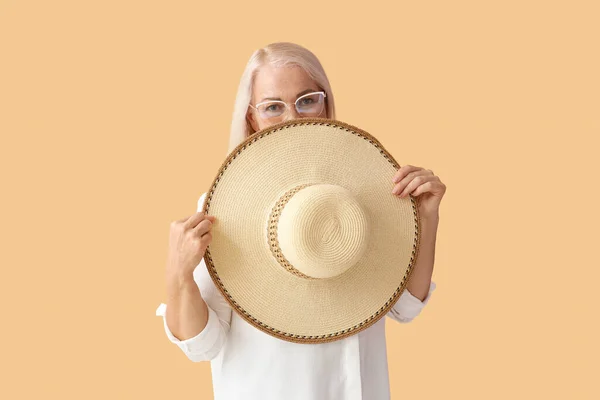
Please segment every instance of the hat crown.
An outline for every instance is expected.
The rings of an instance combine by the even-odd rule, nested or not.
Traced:
[[[288,192],[276,223],[278,246],[288,265],[303,277],[322,279],[335,277],[345,272],[359,261],[366,249],[368,242],[369,223],[367,214],[350,191],[341,186],[332,184],[304,184],[299,189]]]

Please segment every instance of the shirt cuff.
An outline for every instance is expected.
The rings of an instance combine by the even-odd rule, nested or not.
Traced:
[[[208,318],[207,323],[203,330],[193,337],[183,340],[176,338],[170,330],[167,324],[166,317],[166,304],[161,303],[156,311],[156,316],[163,316],[163,323],[166,335],[171,342],[177,344],[184,352],[192,354],[200,354],[209,352],[212,349],[219,339],[222,333],[222,327],[215,311],[207,305],[208,311]]]
[[[197,202],[197,212],[201,212],[203,208],[204,204],[207,194],[207,192],[206,192],[202,194]]]
[[[411,293],[408,289],[405,289],[401,295],[397,303],[394,307],[398,314],[405,318],[412,319],[419,315],[423,309],[429,301],[432,293],[436,288],[435,282],[431,281],[428,293],[424,300],[422,301]]]

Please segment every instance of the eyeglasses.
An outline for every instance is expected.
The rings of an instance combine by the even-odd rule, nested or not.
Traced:
[[[326,96],[325,91],[320,91],[318,92],[312,92],[298,97],[294,104],[295,110],[300,116],[311,117],[317,117],[324,111],[324,100]],[[249,106],[256,110],[262,119],[271,122],[275,122],[278,120],[282,119],[286,111],[290,110],[290,104],[279,100],[272,100],[259,103],[254,106],[250,105]]]

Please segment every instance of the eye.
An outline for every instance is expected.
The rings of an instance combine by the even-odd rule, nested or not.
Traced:
[[[301,99],[301,104],[304,105],[308,105],[314,103],[314,99],[311,97],[308,97]]]

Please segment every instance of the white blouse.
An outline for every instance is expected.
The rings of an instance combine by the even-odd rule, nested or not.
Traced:
[[[183,340],[177,339],[169,329],[165,318],[166,304],[161,303],[156,311],[156,316],[162,316],[164,329],[169,340],[178,346],[192,362],[211,361],[214,400],[221,400],[282,400],[386,400],[390,399],[388,367],[385,336],[385,317],[359,333],[333,342],[314,344],[304,344],[288,342],[269,335],[249,324],[233,310],[213,283],[203,258],[194,272],[194,278],[208,307],[208,319],[206,327],[196,336]],[[402,323],[408,323],[418,316],[429,300],[436,285],[432,280],[426,299],[422,302],[405,289],[392,309],[388,312],[387,317]],[[198,211],[201,211],[206,192],[198,199]]]

